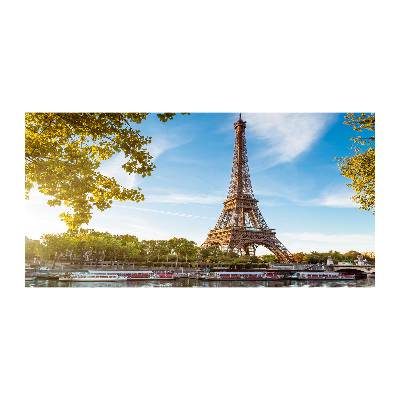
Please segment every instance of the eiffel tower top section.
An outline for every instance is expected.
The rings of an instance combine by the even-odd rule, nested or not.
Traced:
[[[247,152],[245,135],[246,121],[242,121],[240,113],[239,120],[234,124],[235,132],[236,130],[233,162],[232,171],[230,184],[227,197],[228,199],[235,198],[254,198],[249,172]]]

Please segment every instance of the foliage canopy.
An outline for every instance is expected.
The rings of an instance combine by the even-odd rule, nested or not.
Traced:
[[[145,147],[151,142],[151,138],[140,135],[140,130],[134,129],[133,124],[139,124],[146,119],[148,113],[25,113],[25,182],[26,198],[29,199],[28,193],[36,184],[40,193],[54,197],[46,202],[51,206],[59,206],[63,203],[70,208],[68,212],[60,214],[60,218],[64,221],[70,230],[76,230],[91,219],[93,206],[102,211],[110,207],[113,200],[138,202],[145,199],[140,188],[128,189],[123,187],[112,177],[105,176],[99,172],[101,162],[110,158],[114,153],[123,153],[126,161],[121,167],[129,174],[134,173],[144,177],[151,174],[155,167],[151,161],[152,157]],[[175,113],[156,114],[163,123],[175,117]]]
[[[351,197],[354,201],[360,205],[359,209],[367,210],[375,214],[375,149],[372,145],[376,137],[372,135],[366,138],[360,136],[349,139],[353,142],[351,146],[351,155],[341,158],[335,158],[338,162],[340,174],[352,180],[347,186],[351,188],[355,191],[355,195]],[[375,114],[368,115],[364,113],[357,117],[354,113],[348,113],[345,117],[345,124],[353,127],[354,130],[361,132],[365,129],[370,131],[375,132]]]
[[[217,247],[202,248],[196,246],[196,243],[184,238],[174,238],[167,240],[139,240],[136,236],[127,234],[121,235],[95,231],[90,229],[81,229],[78,233],[72,232],[57,234],[46,234],[41,237],[41,241],[26,238],[25,249],[25,260],[31,260],[35,257],[39,257],[43,260],[53,261],[53,267],[57,261],[62,260],[78,261],[82,262],[87,261],[102,261],[123,262],[134,262],[150,266],[155,262],[166,262],[170,264],[177,262],[188,262],[221,263],[230,266],[237,264],[265,267],[265,263],[272,263],[277,262],[276,256],[272,254],[262,256],[261,260],[254,256],[240,256],[234,253],[224,253]],[[344,254],[331,250],[327,253],[322,253],[315,251],[308,253],[294,253],[294,257],[298,263],[305,262],[310,264],[325,263],[330,255],[334,262],[343,261],[355,261],[361,253],[352,250]],[[375,258],[370,258],[364,253],[364,258],[373,263]]]

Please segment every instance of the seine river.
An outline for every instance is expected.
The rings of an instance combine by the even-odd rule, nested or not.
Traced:
[[[159,281],[155,280],[141,281],[100,282],[65,282],[52,279],[37,279],[33,282],[25,281],[25,287],[92,287],[116,287],[127,288],[148,287],[150,288],[161,287],[247,287],[251,288],[258,287],[375,287],[375,278],[369,277],[352,281],[296,281],[290,280],[268,281],[222,281],[218,282],[192,279],[178,279],[170,281]]]

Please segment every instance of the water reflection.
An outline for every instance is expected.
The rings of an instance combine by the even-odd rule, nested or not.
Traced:
[[[33,281],[25,281],[25,287],[71,287],[75,288],[84,287],[88,287],[92,288],[99,287],[132,287],[130,288],[139,287],[163,288],[172,287],[202,287],[211,288],[218,287],[222,288],[231,287],[257,288],[262,287],[305,287],[309,288],[320,287],[326,288],[333,287],[375,287],[375,277],[367,277],[369,278],[350,281],[297,281],[291,280],[269,281],[209,281],[190,279],[180,279],[169,281],[146,280],[140,281],[99,282],[68,282],[56,280],[40,279]]]

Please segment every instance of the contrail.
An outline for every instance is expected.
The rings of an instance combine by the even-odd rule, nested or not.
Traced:
[[[182,213],[159,210],[145,208],[128,206],[118,205],[113,205],[114,207],[127,208],[135,209],[144,211],[148,211],[158,213],[175,216],[190,218],[197,218],[210,219],[215,220],[216,218],[201,216],[184,214]]]

